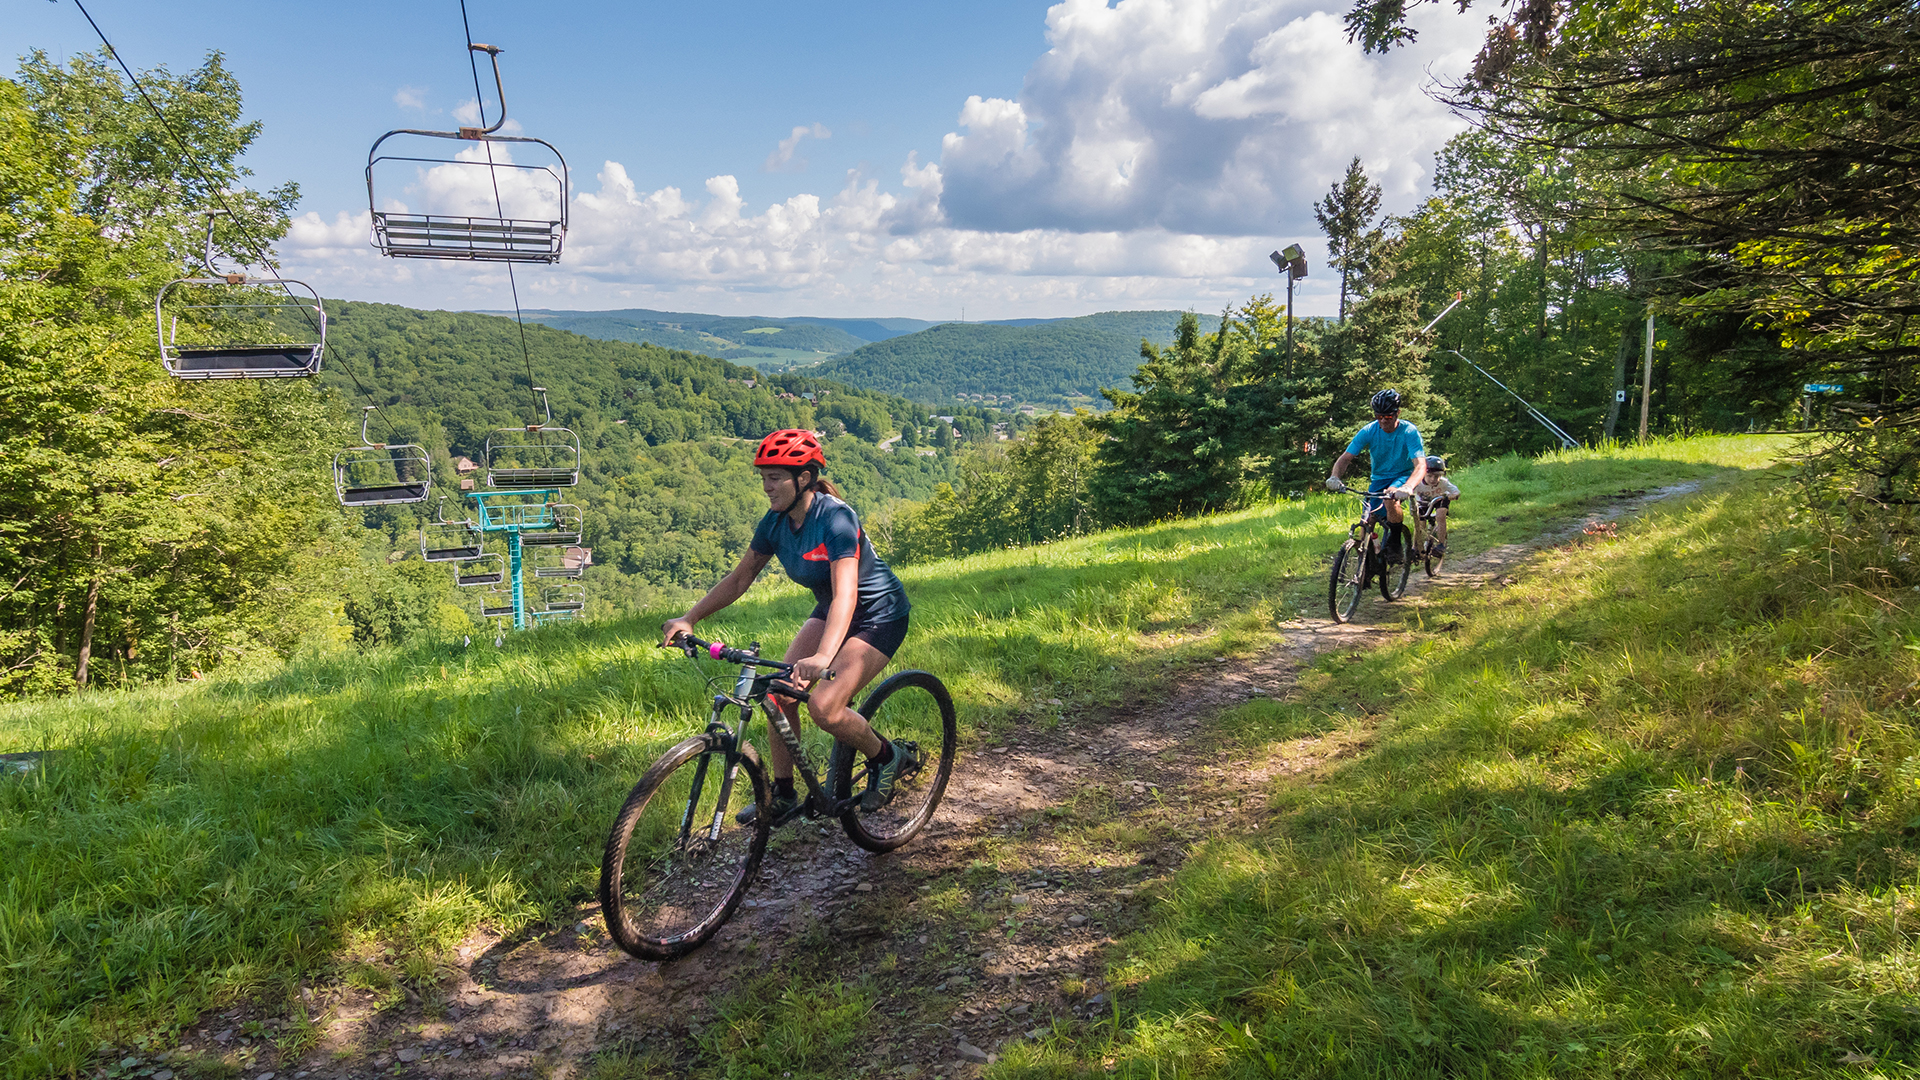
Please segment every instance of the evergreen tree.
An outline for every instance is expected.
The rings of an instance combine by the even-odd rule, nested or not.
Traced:
[[[1351,161],[1343,177],[1314,208],[1315,219],[1326,235],[1330,263],[1341,274],[1339,320],[1345,323],[1352,278],[1369,274],[1369,255],[1378,242],[1378,231],[1372,228],[1381,201],[1382,190],[1368,178],[1358,155]]]
[[[1267,392],[1254,354],[1226,328],[1202,337],[1197,317],[1189,313],[1180,323],[1174,344],[1164,349],[1142,342],[1143,364],[1133,378],[1136,391],[1103,389],[1114,410],[1092,419],[1094,428],[1109,438],[1100,447],[1090,486],[1096,503],[1114,520],[1139,523],[1226,505],[1241,494],[1249,454],[1259,454],[1266,426],[1260,422]]]

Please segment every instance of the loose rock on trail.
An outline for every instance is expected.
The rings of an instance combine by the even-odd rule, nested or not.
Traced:
[[[173,1080],[171,1066],[217,1058],[239,1068],[242,1080],[354,1080],[374,1075],[462,1078],[564,1077],[586,1071],[595,1054],[614,1049],[651,1058],[676,1075],[718,1031],[717,1004],[776,971],[816,989],[824,982],[870,978],[883,1036],[853,1051],[874,1076],[973,1077],[1011,1041],[1040,1038],[1113,1015],[1112,991],[1102,980],[1115,941],[1144,924],[1153,892],[1204,836],[1252,832],[1264,818],[1267,792],[1280,777],[1304,780],[1368,748],[1372,729],[1365,723],[1266,747],[1251,759],[1226,760],[1202,731],[1207,718],[1255,697],[1288,698],[1302,669],[1324,652],[1365,650],[1408,634],[1402,612],[1446,591],[1510,586],[1533,552],[1581,537],[1661,499],[1699,490],[1693,483],[1628,495],[1536,540],[1450,558],[1438,579],[1419,577],[1401,604],[1364,600],[1356,622],[1340,625],[1320,616],[1282,623],[1283,641],[1255,657],[1215,659],[1178,668],[1159,697],[1118,710],[1084,709],[1058,698],[1035,699],[1010,731],[962,749],[945,799],[928,830],[900,852],[879,857],[852,846],[835,823],[800,822],[776,833],[761,875],[736,915],[706,947],[662,965],[631,959],[608,940],[596,905],[582,905],[560,925],[506,938],[476,933],[457,949],[458,973],[433,991],[384,1008],[373,994],[343,986],[302,990],[303,1016],[277,1016],[246,1006],[203,1017],[167,1055],[117,1054],[97,1075]],[[280,1044],[306,1047],[283,1056]]]

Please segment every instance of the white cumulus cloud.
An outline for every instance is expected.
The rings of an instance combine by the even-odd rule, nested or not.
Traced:
[[[817,122],[809,126],[794,126],[788,138],[780,141],[775,149],[764,162],[763,169],[768,172],[800,172],[805,170],[807,163],[805,158],[796,155],[802,140],[809,137],[819,140],[830,139],[832,132],[823,125]]]
[[[952,225],[990,231],[1162,229],[1204,235],[1248,235],[1312,222],[1306,210],[1357,153],[1389,193],[1413,194],[1433,150],[1464,125],[1423,93],[1426,65],[1459,71],[1478,45],[1480,30],[1471,19],[1427,19],[1418,46],[1371,58],[1347,41],[1339,14],[1300,0],[1121,0],[1065,0],[1047,13],[1049,49],[1028,72],[1019,100],[969,97],[941,150],[942,205]]]
[[[674,184],[643,191],[615,159],[573,190],[565,253],[559,266],[524,268],[517,279],[528,306],[640,306],[736,313],[863,312],[954,318],[962,305],[983,317],[1068,314],[1127,307],[1219,307],[1282,286],[1265,253],[1291,240],[1306,244],[1315,274],[1299,286],[1302,311],[1331,313],[1334,304],[1311,208],[1357,154],[1385,190],[1388,209],[1411,208],[1435,150],[1463,125],[1423,93],[1431,74],[1463,71],[1478,46],[1480,27],[1438,7],[1415,9],[1418,45],[1373,58],[1346,41],[1339,13],[1298,0],[1067,0],[1047,12],[1048,51],[1034,62],[1017,97],[969,96],[933,159],[910,153],[895,176],[849,171],[832,194],[803,192],[750,206],[734,173],[718,169],[692,192]],[[368,214],[360,212],[300,216],[282,247],[287,264],[331,295],[365,295],[436,306],[505,307],[506,273],[500,266],[385,260],[368,247]],[[560,212],[558,184],[528,144],[468,144],[435,147],[431,164],[384,162],[375,172],[380,207],[438,214],[551,218]],[[768,172],[799,172],[805,140],[832,137],[819,123],[794,127],[761,166]],[[454,113],[462,124],[478,122],[478,107],[470,100]]]

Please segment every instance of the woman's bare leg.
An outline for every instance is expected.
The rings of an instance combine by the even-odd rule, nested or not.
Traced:
[[[847,743],[869,757],[881,752],[881,739],[859,713],[847,706],[851,699],[885,667],[890,659],[863,640],[849,637],[834,658],[835,679],[816,681],[809,689],[808,713],[815,724],[841,742]],[[784,658],[790,663],[814,654],[825,628],[825,621],[810,617],[787,650]],[[792,779],[793,763],[785,743],[776,736],[769,741],[775,778]],[[775,703],[798,731],[799,717],[795,700],[776,696]]]

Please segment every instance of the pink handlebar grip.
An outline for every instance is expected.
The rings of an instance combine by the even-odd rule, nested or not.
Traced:
[[[723,643],[717,641],[710,644],[708,650],[713,659],[720,659],[725,648]]]

